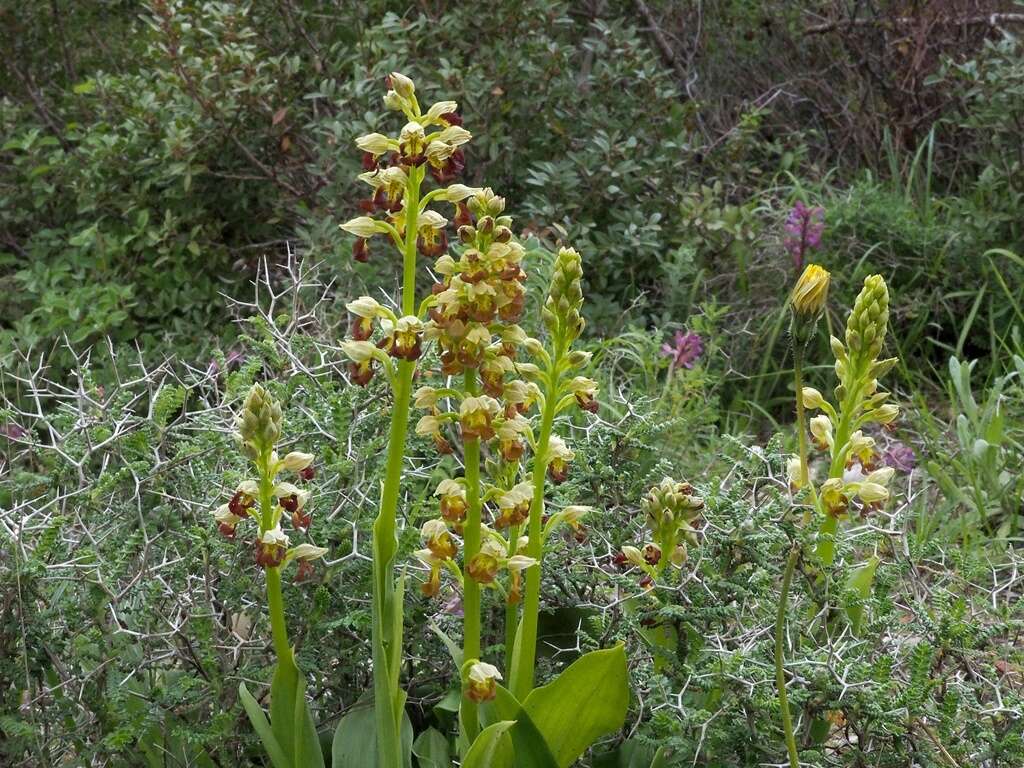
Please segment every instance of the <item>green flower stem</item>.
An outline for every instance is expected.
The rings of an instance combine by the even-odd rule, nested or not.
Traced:
[[[799,768],[799,759],[788,701],[784,664],[784,638],[790,588],[794,571],[799,558],[800,546],[795,541],[789,554],[783,576],[776,619],[774,651],[777,689],[783,728],[791,768]],[[805,509],[801,524],[805,526],[812,520],[813,511],[818,505],[816,490],[809,476],[806,416],[802,393],[803,387],[802,373],[804,358],[804,345],[798,339],[794,347],[794,381],[795,385],[800,472],[800,487],[809,489],[813,507]]]
[[[523,701],[533,688],[540,595],[542,548],[542,521],[544,510],[545,481],[549,457],[548,450],[558,398],[558,368],[561,356],[559,344],[549,372],[540,432],[535,451],[533,469],[533,495],[528,526],[529,539],[528,556],[536,560],[538,564],[526,569],[524,602],[518,644],[511,674],[511,691],[519,701]]]
[[[796,393],[796,405],[800,470],[800,488],[808,488],[811,496],[812,504],[816,508],[818,504],[816,490],[809,476],[809,467],[806,414],[803,399],[803,373],[804,351],[798,342],[794,350],[794,378]],[[803,517],[803,524],[807,525],[811,518],[811,510],[806,510]]]
[[[784,666],[784,641],[786,618],[788,610],[788,599],[791,582],[799,556],[799,547],[795,543],[790,551],[784,572],[775,626],[775,651],[774,655],[777,690],[790,767],[799,768],[799,757],[794,734],[791,713],[789,707]]]
[[[480,658],[481,648],[481,607],[480,586],[468,571],[469,563],[480,550],[481,540],[480,457],[480,446],[478,437],[464,441],[464,457],[467,503],[467,515],[464,530],[464,556],[465,570],[463,588],[463,658],[467,661]],[[461,722],[464,730],[466,749],[474,741],[479,730],[477,704],[464,695],[461,701]],[[476,369],[467,368],[464,375],[465,391],[468,396],[475,396],[477,392]]]
[[[394,588],[394,558],[397,550],[396,520],[415,363],[403,360],[398,364],[388,445],[387,461],[379,511],[373,526],[373,603],[372,639],[374,694],[379,768],[400,768],[399,737],[400,701],[398,679],[402,640],[400,622],[395,621]],[[419,213],[419,192],[423,176],[422,169],[414,169],[409,175],[405,191],[407,217],[404,242],[403,267],[402,312],[407,315],[415,312],[416,238]]]
[[[279,662],[285,660],[292,661],[292,653],[288,637],[284,613],[280,569],[276,567],[266,568],[266,580],[269,612],[273,643]]]
[[[288,637],[284,612],[280,571],[278,567],[265,569],[269,619],[271,623],[272,639],[276,655],[280,661],[291,660],[291,649]],[[256,462],[259,479],[260,508],[261,516],[260,535],[274,526],[274,512],[272,504],[273,478],[270,473],[270,467],[272,447],[268,447],[258,455]]]
[[[510,679],[515,650],[515,639],[518,617],[519,603],[507,603],[505,609],[505,620],[504,624],[505,640],[505,673]],[[517,550],[519,533],[519,525],[510,527],[509,534],[508,558],[514,556]]]
[[[832,459],[829,470],[829,478],[838,478],[843,476],[846,458],[846,447],[853,432],[852,417],[859,410],[863,377],[859,370],[852,379],[853,385],[840,405],[839,416],[834,435]],[[828,513],[824,519],[819,530],[819,539],[816,549],[817,556],[825,566],[831,566],[835,558],[835,536],[838,530],[838,518]]]

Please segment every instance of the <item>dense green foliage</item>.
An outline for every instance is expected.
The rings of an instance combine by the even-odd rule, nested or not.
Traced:
[[[907,415],[875,438],[904,463],[886,511],[853,521],[831,573],[801,561],[790,602],[808,629],[793,636],[787,667],[803,760],[819,766],[1015,766],[1024,763],[1021,543],[1024,449],[1024,143],[1024,48],[998,3],[880,4],[849,20],[834,3],[494,2],[487,7],[437,2],[49,2],[0,8],[0,277],[6,286],[0,308],[0,765],[235,766],[261,764],[238,694],[238,682],[265,697],[271,656],[259,571],[246,551],[219,538],[208,513],[244,471],[229,432],[249,384],[261,380],[284,402],[296,448],[316,451],[317,541],[331,550],[314,582],[286,587],[288,620],[324,742],[371,681],[369,533],[382,473],[389,405],[384,387],[350,387],[336,342],[346,333],[345,301],[366,292],[394,294],[396,268],[378,251],[358,265],[338,224],[356,214],[358,161],[351,142],[380,122],[380,80],[401,68],[429,94],[455,98],[474,138],[464,181],[500,188],[542,248],[571,242],[585,257],[587,346],[601,390],[601,418],[573,421],[577,465],[554,499],[594,505],[584,536],[560,538],[544,588],[540,670],[546,675],[619,638],[627,644],[634,701],[626,727],[586,759],[594,768],[649,764],[659,746],[667,765],[752,766],[782,761],[770,635],[786,551],[801,532],[788,525],[785,456],[793,452],[791,369],[783,301],[798,272],[785,229],[796,201],[823,209],[821,243],[801,254],[833,272],[828,328],[838,329],[866,274],[883,273],[892,291],[889,354],[901,357],[891,385]],[[614,564],[614,554],[638,537],[642,492],[667,474],[690,480],[706,501],[705,521],[678,588],[659,590],[660,608],[636,607],[637,577]],[[453,617],[417,594],[405,606],[407,708],[424,768],[432,734],[452,730],[459,700],[446,649],[430,627],[455,630]],[[457,463],[412,440],[400,505],[403,563],[418,545],[417,526],[435,513],[432,489]],[[702,351],[676,368],[661,349],[678,329],[699,334]],[[826,335],[808,350],[810,385],[832,386]],[[882,562],[867,596],[849,587],[852,566],[875,553]],[[501,649],[501,629],[484,626],[484,646]],[[538,265],[527,286],[535,295],[548,281]]]

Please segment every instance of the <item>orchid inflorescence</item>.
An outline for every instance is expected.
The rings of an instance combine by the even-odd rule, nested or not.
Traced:
[[[851,505],[856,499],[864,512],[878,508],[889,499],[888,486],[895,473],[894,467],[884,466],[874,438],[864,432],[866,428],[874,424],[889,427],[899,415],[899,408],[888,401],[890,393],[879,390],[879,379],[895,367],[898,358],[879,359],[887,332],[889,295],[884,279],[879,274],[867,277],[847,322],[844,342],[834,336],[830,340],[838,383],[834,390],[835,406],[816,388],[802,387],[800,395],[803,407],[809,411],[821,411],[808,422],[812,445],[827,454],[829,462],[828,477],[814,489],[824,517],[820,531],[819,554],[826,565],[834,558],[834,537],[839,521],[848,514]],[[799,457],[790,461],[790,483],[795,490],[802,487]]]
[[[641,507],[651,539],[641,548],[630,545],[624,546],[614,559],[619,567],[632,566],[639,568],[643,574],[639,585],[646,589],[652,588],[665,571],[668,563],[680,569],[688,559],[688,545],[696,546],[697,542],[698,523],[705,504],[689,483],[679,482],[667,477],[651,488],[641,501]]]
[[[442,594],[442,573],[450,573],[452,586],[462,596],[463,658],[460,750],[464,756],[479,729],[476,705],[491,697],[501,674],[480,658],[481,596],[490,590],[501,594],[506,608],[506,675],[516,697],[523,698],[532,690],[540,571],[544,540],[562,523],[579,534],[587,507],[569,506],[547,517],[544,513],[544,483],[565,481],[575,452],[553,431],[555,417],[571,405],[596,413],[596,383],[580,374],[590,355],[570,349],[583,330],[580,254],[564,247],[556,255],[550,290],[541,315],[549,336],[545,343],[530,337],[518,324],[526,305],[525,245],[514,235],[504,199],[492,190],[453,183],[467,163],[463,147],[471,140],[453,101],[441,101],[422,111],[411,79],[392,72],[384,107],[402,113],[407,121],[397,137],[372,132],[355,140],[364,154],[361,180],[371,187],[371,197],[360,205],[364,214],[341,226],[356,237],[353,254],[361,262],[369,258],[369,242],[381,234],[403,255],[402,308],[394,310],[365,295],[349,303],[351,337],[342,343],[352,383],[366,387],[380,371],[395,395],[381,508],[374,526],[374,680],[381,761],[392,767],[401,699],[395,665],[400,661],[402,579],[393,582],[398,489],[410,405],[423,412],[414,433],[431,440],[439,455],[461,454],[464,471],[437,484],[438,515],[421,523],[422,547],[414,555],[428,570],[420,591],[429,598]],[[433,287],[421,300],[416,294],[416,257],[432,258]],[[440,363],[436,376],[412,393],[412,382],[428,348]],[[428,172],[437,186],[429,191],[422,190]]]
[[[298,479],[309,480],[314,477],[313,454],[292,451],[281,458],[274,448],[282,433],[282,413],[280,404],[259,384],[255,384],[246,397],[241,414],[236,421],[236,438],[244,454],[253,462],[258,479],[244,479],[237,487],[230,500],[216,509],[214,515],[220,533],[232,541],[236,538],[238,526],[251,518],[257,526],[253,547],[256,564],[265,569],[286,567],[292,560],[297,562],[296,582],[306,580],[312,575],[314,561],[324,556],[328,550],[307,542],[289,548],[290,539],[281,526],[281,520],[287,516],[295,533],[308,534],[312,522],[308,504],[310,492],[288,481],[277,481],[280,472],[294,473]]]
[[[888,329],[889,297],[887,286],[881,274],[867,277],[846,323],[845,342],[833,336],[830,340],[838,383],[834,391],[834,405],[816,388],[803,386],[802,372],[805,354],[825,307],[831,275],[817,264],[809,264],[802,273],[790,297],[799,453],[788,462],[789,483],[796,499],[806,490],[810,503],[804,507],[802,526],[817,522],[817,561],[828,569],[835,561],[835,540],[840,520],[846,517],[855,501],[864,513],[880,507],[889,499],[889,484],[896,470],[890,466],[883,466],[874,438],[864,433],[866,427],[876,424],[889,427],[899,415],[898,406],[888,402],[889,392],[879,391],[879,379],[894,367],[898,358],[879,359]],[[784,653],[789,591],[803,547],[800,536],[792,543],[784,571],[775,626],[775,663],[776,685],[790,768],[799,768],[800,760],[792,715],[789,709]],[[863,597],[870,589],[879,560],[872,556],[852,571],[847,584]],[[828,455],[828,476],[820,485],[811,478],[808,451],[808,431],[813,444]],[[854,632],[859,624],[856,612],[848,610]],[[805,411],[820,411],[807,425]]]
[[[488,219],[503,210],[503,201],[487,192],[468,201],[472,224],[464,224],[459,237],[467,246],[457,262],[448,254],[439,258],[435,270],[443,279],[426,303],[430,312],[425,337],[438,342],[442,375],[452,377],[473,368],[479,373],[480,391],[458,383],[448,387],[423,386],[413,394],[415,406],[428,412],[417,423],[416,433],[431,437],[439,453],[452,453],[452,435],[487,446],[489,479],[477,490],[480,504],[491,509],[490,525],[482,525],[479,549],[470,556],[464,574],[484,587],[498,588],[512,605],[522,598],[521,573],[539,561],[527,553],[530,537],[517,535],[530,516],[535,491],[533,483],[522,479],[528,450],[537,456],[538,442],[529,416],[535,407],[543,412],[547,398],[556,398],[555,413],[573,404],[592,411],[596,385],[587,378],[567,375],[569,371],[587,363],[588,355],[566,357],[555,388],[551,389],[551,356],[537,339],[529,338],[514,321],[522,313],[523,247],[504,233],[512,220],[503,215],[492,224]],[[441,568],[447,566],[460,586],[464,576],[454,561],[455,547],[449,545],[450,532],[461,536],[467,518],[467,479],[445,478],[437,488],[440,517],[426,522],[422,530],[425,547],[416,554],[431,570],[421,590],[430,597],[439,594]],[[546,443],[547,477],[557,483],[566,480],[574,453],[558,435],[550,434]],[[551,516],[544,526],[545,535],[562,521],[577,529],[587,509],[573,505]],[[578,266],[579,256],[569,248],[559,253],[555,282],[562,282]],[[548,315],[554,328],[559,329],[558,287]],[[510,584],[506,590],[496,578],[501,571],[508,571]],[[542,365],[519,359],[522,351]]]
[[[796,269],[802,269],[805,257],[810,251],[820,247],[825,225],[824,220],[826,211],[821,207],[809,207],[801,200],[797,200],[793,208],[787,217],[784,226],[783,245],[792,257]]]

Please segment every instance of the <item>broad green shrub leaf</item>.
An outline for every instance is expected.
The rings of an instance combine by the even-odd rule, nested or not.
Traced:
[[[513,743],[508,731],[516,725],[516,721],[500,721],[487,727],[481,731],[473,743],[462,764],[464,768],[514,768],[519,764],[514,758]]]
[[[332,768],[366,768],[377,765],[376,721],[372,700],[367,700],[359,703],[339,721],[332,743]],[[401,754],[404,768],[412,768],[413,740],[413,728],[407,714],[403,711],[401,731]]]

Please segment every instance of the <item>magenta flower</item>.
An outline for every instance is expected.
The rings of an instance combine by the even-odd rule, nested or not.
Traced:
[[[701,338],[697,333],[677,331],[674,336],[671,344],[665,342],[661,348],[661,352],[664,356],[672,358],[671,369],[682,367],[690,370],[703,352],[703,343]]]
[[[798,200],[789,215],[784,226],[785,233],[784,240],[784,246],[793,258],[796,269],[802,269],[805,255],[810,250],[819,248],[824,228],[824,209],[820,207],[808,208],[802,201]]]
[[[916,456],[914,450],[909,446],[902,442],[896,441],[889,446],[882,456],[882,462],[885,466],[893,468],[901,472],[911,472],[914,468],[916,464]]]

